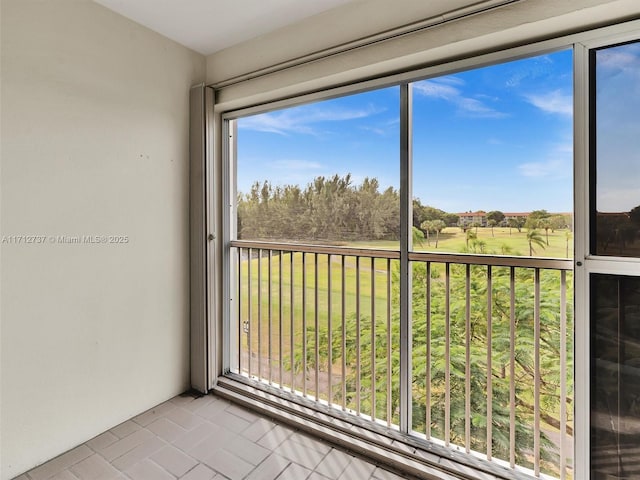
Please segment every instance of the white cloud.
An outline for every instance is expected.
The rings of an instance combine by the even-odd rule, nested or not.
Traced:
[[[298,170],[296,171],[305,170],[318,170],[323,168],[324,166],[318,162],[309,161],[305,160],[286,160],[277,160],[270,163],[269,165],[274,168],[284,170]]]
[[[526,177],[550,179],[568,178],[572,177],[573,149],[572,143],[566,143],[555,145],[551,150],[547,156],[539,161],[527,162],[519,165],[518,168],[521,174]]]
[[[448,85],[431,80],[419,82],[414,84],[414,89],[421,95],[432,98],[439,98],[452,101],[455,98],[460,97],[460,90],[452,86]]]
[[[547,113],[564,115],[569,116],[573,116],[573,99],[571,95],[565,94],[559,90],[555,90],[544,94],[532,94],[525,96],[526,100],[537,108]]]
[[[501,118],[506,116],[506,114],[498,111],[489,107],[482,102],[476,99],[463,97],[459,99],[457,103],[458,107],[470,115],[475,117],[492,118]]]
[[[518,167],[522,175],[528,177],[535,177],[540,178],[555,177],[566,168],[563,161],[559,159],[549,159],[541,162],[531,162],[522,164]]]
[[[598,68],[603,68],[613,70],[630,72],[638,74],[640,67],[640,46],[635,44],[626,45],[598,51],[597,56],[597,62]]]
[[[418,82],[414,84],[414,89],[417,93],[426,97],[441,99],[453,103],[457,107],[460,114],[467,116],[479,118],[504,118],[507,114],[494,109],[476,98],[465,96],[461,90],[452,85],[464,85],[463,81],[454,77],[444,77],[433,80],[429,80]]]
[[[510,77],[506,81],[505,83],[507,87],[518,87],[525,80],[532,80],[549,73],[553,64],[553,61],[551,57],[547,55],[543,55],[535,58],[533,62],[519,63],[515,63],[516,69],[512,72]]]
[[[363,126],[362,125],[361,130],[373,133],[380,136],[386,136],[389,132],[390,131],[379,127],[367,126]]]
[[[443,83],[453,85],[459,85],[461,86],[466,84],[465,80],[461,78],[451,75],[447,76],[437,78],[438,83]]]
[[[316,106],[304,106],[242,118],[238,124],[240,129],[274,133],[284,135],[294,133],[314,135],[321,133],[313,125],[322,122],[337,122],[368,117],[382,111],[372,105],[359,109],[324,108]]]

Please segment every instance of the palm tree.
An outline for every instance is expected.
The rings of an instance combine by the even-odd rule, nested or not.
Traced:
[[[429,220],[426,220],[421,223],[420,228],[426,235],[427,245],[431,246],[430,245],[430,232],[435,229],[434,228],[433,221]]]
[[[515,218],[510,218],[508,221],[509,226],[517,229],[520,234],[521,230],[525,223],[525,220],[521,217],[517,217]]]
[[[432,224],[435,230],[436,234],[436,239],[435,248],[438,248],[439,234],[446,226],[445,222],[442,220],[438,219],[433,221]]]
[[[546,237],[546,241],[547,247],[549,244],[549,240],[548,236],[549,230],[552,226],[551,222],[548,218],[544,218],[539,221],[539,227],[543,228],[545,231]]]
[[[529,256],[533,256],[535,252],[533,245],[534,244],[540,247],[545,248],[545,242],[539,231],[535,229],[530,229],[527,233],[527,239],[529,246]]]
[[[496,236],[494,234],[494,228],[497,224],[497,221],[493,219],[489,219],[487,222],[488,226],[491,228],[492,236],[492,237]]]
[[[468,229],[466,232],[465,240],[466,242],[466,246],[467,250],[469,249],[469,245],[470,241],[473,241],[477,239],[477,235],[472,229]]]

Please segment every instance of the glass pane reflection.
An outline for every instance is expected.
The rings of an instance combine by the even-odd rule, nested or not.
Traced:
[[[640,116],[640,41],[596,50],[591,53],[592,91],[592,105],[595,109],[592,151],[595,161],[595,203],[592,207],[593,229],[591,251],[598,255],[632,257],[640,257]]]
[[[640,278],[608,275],[592,275],[591,280],[591,479],[640,479]]]

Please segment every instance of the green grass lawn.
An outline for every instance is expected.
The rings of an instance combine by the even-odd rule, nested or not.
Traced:
[[[258,327],[260,331],[261,346],[266,348],[269,338],[269,318],[271,322],[272,343],[277,350],[279,346],[279,325],[282,321],[283,341],[285,349],[290,343],[292,308],[293,312],[293,331],[297,342],[302,340],[303,322],[327,327],[330,313],[333,328],[341,328],[343,307],[347,317],[356,313],[358,296],[361,316],[371,317],[372,308],[377,319],[386,318],[387,306],[387,259],[375,259],[373,273],[371,259],[347,257],[344,262],[344,301],[343,296],[343,269],[341,259],[334,256],[330,265],[328,255],[318,254],[316,263],[315,254],[306,254],[304,267],[302,253],[293,253],[293,294],[292,298],[291,253],[284,253],[282,257],[282,278],[280,283],[280,259],[277,254],[271,257],[271,281],[269,277],[269,258],[263,257],[260,261],[256,258],[243,261],[240,272],[242,287],[240,294],[241,317],[245,322],[249,317],[249,307],[251,307],[252,348],[258,349]],[[249,283],[249,264],[251,264],[251,274]],[[356,265],[359,260],[359,276]],[[332,281],[329,291],[329,277]]]
[[[306,254],[304,265],[302,253],[293,253],[293,281],[291,274],[291,253],[271,256],[271,273],[269,278],[269,260],[265,252],[260,262],[256,257],[241,262],[240,318],[244,322],[250,318],[252,350],[258,351],[258,339],[260,339],[260,351],[265,354],[271,335],[272,354],[278,355],[281,329],[283,348],[287,353],[292,330],[297,344],[302,342],[303,323],[327,327],[330,316],[332,328],[341,328],[343,307],[347,317],[354,315],[359,301],[360,316],[370,318],[373,309],[377,322],[387,322],[387,259],[375,259],[373,273],[371,259],[350,257],[344,258],[344,306],[343,301],[343,270],[341,257],[333,256],[330,265],[328,254]],[[484,242],[484,254],[528,255],[529,249],[525,228],[522,232],[507,228],[477,228],[477,240]],[[434,235],[415,246],[414,250],[444,253],[458,253],[467,251],[465,233],[456,227],[448,227],[439,236],[437,249]],[[548,232],[549,246],[534,246],[534,256],[564,258],[567,254],[567,235],[565,230]],[[398,242],[394,241],[350,242],[347,246],[363,248],[398,249]],[[313,348],[314,338],[307,338],[308,348]],[[573,239],[569,238],[569,256]],[[541,230],[541,235],[546,242],[546,234]],[[359,276],[356,265],[359,260]],[[372,293],[372,279],[375,286]]]
[[[295,388],[300,391],[304,380],[307,394],[328,400],[327,382],[333,382],[332,400],[338,401],[338,376],[341,371],[342,358],[340,346],[333,343],[335,352],[332,359],[333,377],[327,375],[328,365],[320,363],[319,391],[315,392],[314,358],[317,337],[326,355],[326,339],[329,323],[335,332],[341,333],[343,319],[356,317],[358,312],[362,322],[360,338],[363,349],[375,342],[379,353],[386,352],[387,344],[384,326],[387,321],[388,306],[391,301],[388,291],[389,269],[397,271],[397,260],[342,257],[338,255],[290,253],[274,254],[269,258],[267,251],[260,259],[255,256],[240,261],[238,301],[240,325],[248,324],[249,334],[241,332],[242,368],[246,373],[248,357],[252,361],[251,373],[289,387],[291,377],[295,378]],[[519,232],[505,228],[479,228],[477,238],[485,243],[485,254],[528,255],[529,251],[525,230]],[[441,235],[436,250],[434,237],[417,246],[416,251],[461,253],[466,250],[465,234],[458,228],[447,228]],[[387,369],[379,366],[372,374],[367,366],[368,359],[366,355],[362,358],[362,382],[366,386],[366,375],[373,375],[376,379],[375,390],[380,399],[377,418],[385,419]],[[549,232],[549,245],[546,247],[546,234],[541,231],[546,248],[536,247],[536,256],[563,258],[567,255],[567,238],[564,231]],[[343,246],[397,250],[397,242],[353,242]],[[451,348],[453,353],[464,347],[464,332],[451,322]],[[432,282],[442,284],[444,267],[434,261],[431,274]],[[301,362],[303,345],[307,348],[307,372],[298,364],[292,374],[291,361]],[[494,342],[495,369],[504,354],[504,346]],[[372,315],[376,318],[377,340],[372,343],[369,325]],[[352,358],[346,358],[347,372],[356,371]],[[544,409],[550,416],[557,416],[556,405]],[[415,315],[414,332],[425,316]],[[425,374],[414,365],[414,380]],[[525,387],[521,399],[533,403]],[[362,399],[371,398],[365,387],[361,386]],[[414,391],[415,401],[421,402],[421,391]],[[346,402],[348,408],[356,409],[352,398]],[[279,363],[283,364],[283,376],[279,378]],[[475,345],[485,356],[486,347]],[[517,341],[530,342],[531,338],[520,339],[518,332]],[[558,363],[552,354],[547,360]],[[543,277],[558,272],[542,272]],[[461,279],[454,276],[451,286]],[[398,338],[393,338],[391,345],[397,345]],[[432,412],[437,412],[441,406],[435,405]],[[430,393],[437,396],[440,392],[435,389]],[[431,361],[444,361],[434,356]],[[460,380],[454,374],[452,382]],[[434,317],[431,322],[443,321]],[[496,377],[496,385],[503,380]],[[391,290],[397,292],[397,285]]]
[[[529,256],[529,245],[527,239],[527,230],[523,228],[519,233],[516,228],[496,227],[492,229],[487,227],[473,228],[472,232],[477,232],[477,240],[484,243],[484,252],[476,251],[471,251],[467,248],[466,235],[459,227],[447,227],[440,233],[436,249],[436,235],[431,234],[429,239],[425,239],[420,243],[414,244],[414,250],[441,253],[459,253],[463,252],[502,255]],[[554,232],[548,231],[548,245],[546,245],[547,235],[544,230],[538,230],[545,243],[544,247],[533,245],[534,250],[533,257],[572,258],[573,252],[573,238],[570,232],[567,240],[567,230],[558,230]],[[360,242],[352,242],[345,246],[367,248],[393,249],[397,250],[399,243],[395,241],[364,241]]]
[[[486,227],[471,230],[477,233],[477,239],[485,243],[485,253],[524,256],[529,256],[529,245],[527,239],[527,230],[523,228],[521,233],[514,229],[498,227],[493,229]],[[567,230],[548,231],[548,246],[547,243],[547,235],[544,230],[538,230],[545,243],[543,247],[534,244],[533,256],[541,257],[568,258],[572,257],[573,251],[573,239],[570,233],[567,243]],[[428,243],[426,238],[421,245],[417,245],[414,249],[419,250],[437,252],[460,252],[466,250],[466,234],[456,227],[446,227],[441,234],[437,249],[435,245],[435,236],[431,235]]]

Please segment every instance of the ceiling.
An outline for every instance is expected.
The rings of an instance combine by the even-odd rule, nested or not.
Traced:
[[[345,4],[364,0],[93,0],[98,3],[185,46],[202,54],[208,55],[228,47],[273,31],[306,18]]]

